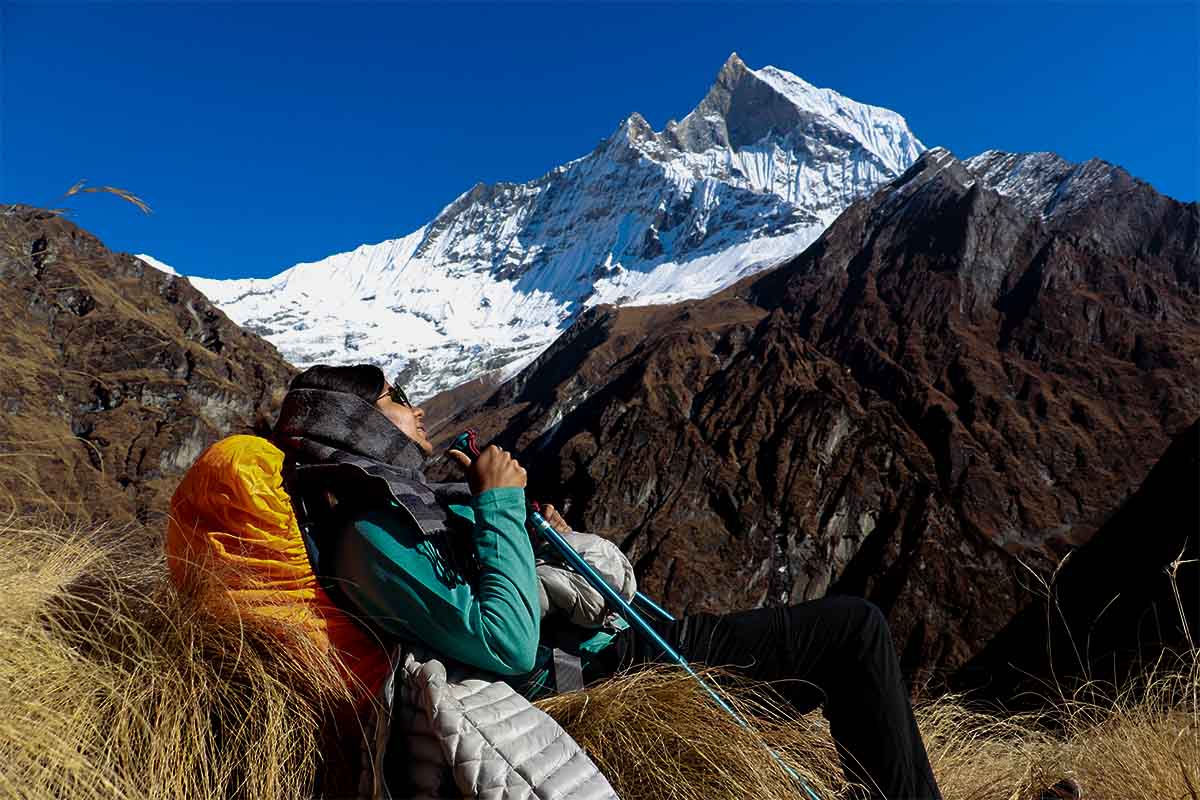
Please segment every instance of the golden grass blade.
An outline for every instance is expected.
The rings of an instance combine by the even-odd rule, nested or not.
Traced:
[[[66,197],[72,196],[79,192],[84,187],[87,182],[86,179],[78,181],[65,192],[63,196]]]
[[[80,191],[88,193],[95,193],[100,192],[112,194],[134,205],[145,214],[151,214],[152,210],[147,203],[129,191],[120,188],[109,186],[103,186],[99,187],[90,187],[82,188]]]

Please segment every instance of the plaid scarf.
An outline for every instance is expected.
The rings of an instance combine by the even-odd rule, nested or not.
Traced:
[[[353,394],[313,389],[296,389],[287,393],[271,438],[285,453],[296,476],[303,476],[303,485],[310,480],[319,480],[334,488],[354,484],[368,493],[383,493],[411,515],[423,534],[432,536],[449,531],[447,505],[451,503],[469,505],[471,494],[465,483],[428,483],[423,472],[425,458],[418,446],[373,405]]]

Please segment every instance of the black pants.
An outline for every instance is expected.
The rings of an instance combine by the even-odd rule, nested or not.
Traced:
[[[861,598],[837,596],[781,608],[766,608],[725,615],[699,614],[671,623],[654,621],[653,626],[688,662],[730,667],[754,679],[782,682],[775,687],[801,714],[822,703],[847,776],[868,786],[871,798],[891,800],[941,800],[913,714],[886,619],[877,607]],[[632,628],[621,632],[584,673],[589,682],[642,662],[667,661],[661,651]]]

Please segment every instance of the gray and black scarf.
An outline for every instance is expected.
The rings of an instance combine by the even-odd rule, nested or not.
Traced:
[[[312,496],[312,489],[328,490],[339,498],[339,505],[385,504],[390,500],[407,512],[424,535],[449,546],[447,554],[462,578],[474,572],[474,548],[454,534],[462,531],[446,506],[452,503],[469,505],[471,494],[466,483],[429,483],[422,472],[425,458],[418,446],[374,406],[353,394],[315,389],[298,389],[287,392],[271,439],[286,454],[285,479],[293,496]],[[310,515],[298,508],[302,518]],[[318,545],[323,536],[317,534]]]

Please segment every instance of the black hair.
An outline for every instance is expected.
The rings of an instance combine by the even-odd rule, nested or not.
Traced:
[[[299,389],[315,389],[338,392],[354,395],[373,405],[383,393],[387,384],[383,371],[378,367],[367,363],[349,366],[314,365],[296,376],[289,385],[289,391]]]

